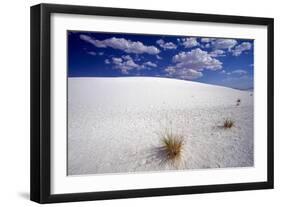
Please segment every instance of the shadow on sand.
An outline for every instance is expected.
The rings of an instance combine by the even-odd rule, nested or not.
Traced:
[[[169,159],[169,158],[167,154],[166,148],[162,146],[163,147],[152,147],[149,151],[147,158],[147,164],[154,163],[154,164],[158,164],[161,168],[168,169],[181,169],[185,167],[184,157],[183,155],[179,158],[181,159],[173,160]]]

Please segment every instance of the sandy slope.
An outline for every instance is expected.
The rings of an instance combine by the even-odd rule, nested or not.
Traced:
[[[168,163],[163,163],[163,155],[158,151],[161,144],[161,134],[170,129],[177,134],[182,134],[185,140],[184,157],[179,168],[186,169],[193,169],[253,166],[253,99],[252,92],[241,91],[223,87],[187,81],[162,78],[132,77],[128,78],[68,78],[68,175],[145,171],[155,171],[165,169],[172,169],[176,168]],[[224,118],[232,118],[235,122],[235,127],[227,130],[221,128]],[[235,106],[238,98],[242,99],[240,106]]]

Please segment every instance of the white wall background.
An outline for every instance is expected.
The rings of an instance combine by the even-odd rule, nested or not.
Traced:
[[[204,206],[208,205],[225,206],[229,207],[236,206],[264,206],[281,202],[281,182],[280,178],[281,170],[281,164],[280,160],[281,150],[279,147],[281,143],[279,138],[281,134],[280,128],[281,116],[280,112],[281,98],[279,92],[281,88],[281,73],[279,69],[281,65],[281,61],[277,57],[281,56],[280,44],[281,30],[281,19],[280,6],[278,0],[256,1],[234,0],[230,1],[220,0],[205,1],[201,0],[192,1],[182,0],[163,1],[141,0],[118,0],[81,0],[57,1],[33,0],[27,1],[17,0],[1,1],[0,22],[1,20],[0,46],[0,119],[0,206],[36,206],[36,203],[29,201],[29,94],[29,6],[42,2],[47,3],[78,4],[85,5],[118,7],[144,9],[165,10],[189,12],[226,14],[235,15],[256,16],[271,17],[275,18],[275,130],[275,189],[254,191],[204,194],[166,197],[142,198],[105,201],[56,204],[52,206],[125,206],[179,206]]]

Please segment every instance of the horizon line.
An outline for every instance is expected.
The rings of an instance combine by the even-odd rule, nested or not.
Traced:
[[[162,78],[178,80],[194,82],[210,85],[219,86],[233,89],[246,91],[250,91],[250,90],[254,91],[254,87],[243,88],[239,88],[233,87],[217,84],[211,83],[207,83],[193,80],[189,80],[176,78],[169,77],[157,76],[69,76],[66,78]]]

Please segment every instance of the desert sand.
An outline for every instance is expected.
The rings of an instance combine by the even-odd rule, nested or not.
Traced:
[[[201,169],[237,167],[250,167],[254,165],[253,144],[253,92],[233,89],[225,87],[189,81],[165,78],[143,77],[120,77],[116,78],[68,78],[68,175],[140,172],[151,171]],[[159,148],[162,144],[160,136],[167,131],[182,135],[184,139],[183,157],[179,165],[175,166],[168,163],[163,163],[163,154],[159,153]],[[223,123],[226,118],[234,121],[234,126],[229,129],[223,129]],[[237,99],[242,100],[237,107]]]

